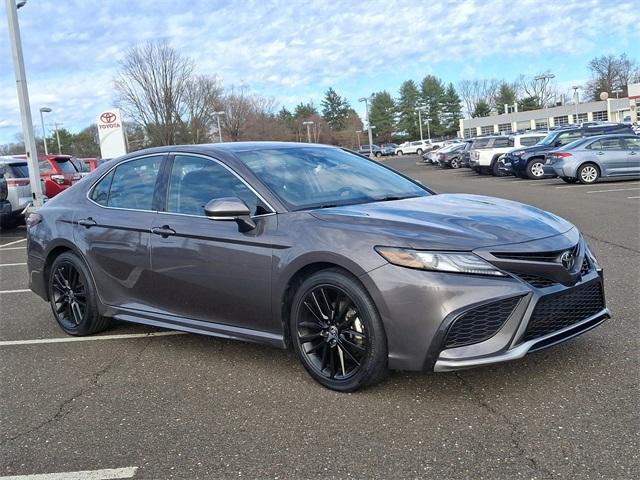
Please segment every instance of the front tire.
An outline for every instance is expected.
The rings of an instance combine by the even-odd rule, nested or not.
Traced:
[[[350,392],[378,382],[387,374],[387,346],[385,332],[375,305],[362,285],[354,277],[336,268],[318,272],[312,275],[301,284],[293,298],[289,323],[292,341],[295,352],[308,373],[319,383],[327,388],[343,392]]]
[[[457,169],[461,167],[460,166],[459,159],[455,158],[453,158],[450,163],[450,167],[453,169]]]
[[[544,177],[544,160],[534,159],[527,164],[526,171],[527,176],[529,179],[536,180],[540,179]]]
[[[402,152],[401,150],[397,152],[396,155],[399,156],[403,156],[403,150]]]
[[[577,174],[577,178],[580,183],[585,184],[591,184],[596,183],[600,176],[600,172],[597,166],[591,163],[587,163],[579,167]]]
[[[51,267],[48,281],[49,301],[55,318],[59,325],[68,335],[83,336],[99,332],[107,328],[109,324],[109,319],[100,315],[97,306],[97,294],[89,271],[85,264],[76,254],[69,252],[64,252],[55,259]]]
[[[423,151],[420,147],[418,150],[417,148],[416,154],[420,156],[423,154]]]

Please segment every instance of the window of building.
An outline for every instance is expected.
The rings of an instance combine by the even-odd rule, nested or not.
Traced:
[[[600,111],[596,112],[593,112],[593,121],[608,121],[608,118],[607,111]]]
[[[498,129],[500,133],[509,133],[513,130],[512,129],[511,123],[504,123],[498,125]]]
[[[481,129],[481,134],[484,135],[489,135],[493,133],[494,132],[494,128],[493,125],[488,125],[490,126],[482,126]]]
[[[531,128],[531,122],[529,121],[519,121],[521,122],[517,122],[517,130],[519,131],[523,131],[530,130]]]
[[[588,114],[586,113],[579,113],[576,119],[576,115],[574,113],[572,116],[574,123],[583,123],[588,121]]]
[[[477,132],[475,128],[464,129],[464,137],[466,138],[470,138],[476,136]]]
[[[559,126],[566,125],[569,123],[568,116],[566,115],[562,116],[558,116],[554,117],[554,122],[555,126]]]
[[[535,129],[537,130],[544,129],[544,130],[548,129],[548,123],[547,119],[536,119],[535,122]]]

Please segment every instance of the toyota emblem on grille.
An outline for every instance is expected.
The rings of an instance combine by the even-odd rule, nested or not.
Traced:
[[[567,250],[561,255],[560,260],[562,264],[567,270],[571,270],[573,267],[575,262],[575,258],[574,254],[571,250]]]

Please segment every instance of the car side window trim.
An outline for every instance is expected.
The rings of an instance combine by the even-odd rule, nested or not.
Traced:
[[[251,216],[251,218],[259,218],[277,214],[275,208],[252,186],[241,176],[230,167],[218,159],[209,155],[187,152],[170,152],[167,159],[165,161],[166,167],[163,173],[165,175],[162,179],[163,183],[162,189],[163,197],[159,199],[159,206],[161,207],[157,212],[161,214],[170,215],[175,215],[202,218],[206,218],[201,215],[197,215],[173,212],[167,211],[168,201],[169,185],[172,167],[175,156],[184,155],[202,158],[212,161],[228,171],[249,189],[264,205],[270,212]]]
[[[99,183],[106,177],[112,173],[120,166],[130,162],[139,160],[150,157],[162,156],[161,164],[156,179],[156,183],[154,191],[154,197],[152,201],[152,206],[156,206],[156,193],[158,190],[158,181],[163,170],[163,166],[167,161],[167,153],[151,153],[128,159],[118,163],[111,168],[97,179],[87,191],[85,196],[88,201],[97,206],[104,209],[130,211],[144,212],[151,213],[157,213],[157,210],[135,209],[131,208],[115,207],[102,205],[94,201],[91,196],[98,183]],[[111,191],[111,184],[109,189]]]

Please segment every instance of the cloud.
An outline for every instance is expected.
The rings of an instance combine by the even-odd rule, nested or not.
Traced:
[[[329,86],[345,92],[354,103],[362,92],[386,89],[395,93],[402,80],[440,71],[454,72],[445,81],[457,80],[463,75],[512,78],[520,72],[509,72],[509,64],[523,61],[534,71],[557,67],[572,78],[584,76],[584,54],[595,56],[605,49],[620,53],[632,48],[640,17],[636,0],[566,0],[561,2],[548,0],[436,1],[391,0],[312,2],[297,0],[253,0],[233,1],[181,0],[93,2],[44,0],[27,4],[19,13],[29,80],[34,110],[44,101],[72,127],[80,128],[94,119],[97,107],[110,105],[113,96],[112,81],[119,61],[129,47],[150,40],[165,39],[182,53],[194,59],[200,72],[219,76],[226,85],[243,84],[289,105],[308,100],[311,90],[314,98]],[[0,100],[0,144],[19,121],[12,66],[8,55],[0,56],[0,94],[10,100]],[[4,22],[0,22],[0,51],[9,51],[8,36]],[[488,71],[489,65],[496,67],[495,58],[502,59],[499,71]],[[570,65],[575,57],[581,58],[579,65]]]

